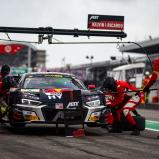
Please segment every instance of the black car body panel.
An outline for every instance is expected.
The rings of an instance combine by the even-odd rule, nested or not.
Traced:
[[[14,91],[10,92],[9,103],[14,113],[15,119],[11,117],[12,122],[35,123],[55,123],[59,122],[63,123],[65,119],[64,116],[65,112],[77,112],[75,116],[68,116],[69,120],[75,121],[79,119],[80,115],[78,117],[78,112],[83,109],[83,123],[99,123],[100,116],[106,108],[104,104],[104,96],[102,92],[93,90],[89,90],[85,87],[83,83],[73,75],[61,73],[46,72],[44,73],[32,73],[24,75],[21,79],[17,89]],[[18,112],[22,119],[18,120],[18,117],[16,117],[16,113],[18,116]]]

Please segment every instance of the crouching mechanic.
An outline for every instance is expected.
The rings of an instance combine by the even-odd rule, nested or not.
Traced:
[[[7,100],[7,96],[9,92],[9,90],[11,87],[15,87],[16,85],[16,83],[12,77],[8,76],[10,72],[10,67],[8,65],[4,65],[1,67],[0,78],[0,122],[3,122],[2,117],[3,119],[3,117],[7,111],[8,107]]]
[[[107,77],[104,82],[103,85],[103,89],[105,90],[107,99],[106,102],[112,109],[114,111],[112,111],[114,119],[114,126],[110,132],[122,132],[120,123],[121,113],[123,113],[125,117],[129,124],[131,124],[133,128],[133,133],[132,131],[131,135],[140,135],[140,131],[138,129],[136,121],[135,121],[130,112],[131,111],[135,110],[135,108],[141,103],[140,94],[135,86],[127,82],[123,81],[117,81],[112,77]]]

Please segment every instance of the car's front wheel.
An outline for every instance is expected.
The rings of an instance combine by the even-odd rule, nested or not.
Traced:
[[[23,127],[27,124],[25,122],[24,124],[24,119],[22,113],[20,111],[12,110],[11,110],[8,115],[9,122],[12,127],[16,128],[19,127],[17,128]]]

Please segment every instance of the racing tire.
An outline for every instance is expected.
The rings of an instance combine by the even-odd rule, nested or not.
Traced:
[[[12,111],[10,111],[8,115],[9,123],[11,127],[16,128],[21,128],[25,127],[26,123],[24,123],[22,119],[20,120],[16,120],[13,118],[13,114],[14,110]]]

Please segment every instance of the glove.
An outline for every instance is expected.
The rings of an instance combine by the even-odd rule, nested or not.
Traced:
[[[143,92],[149,92],[149,90],[150,92],[149,87],[145,87],[143,90]]]

